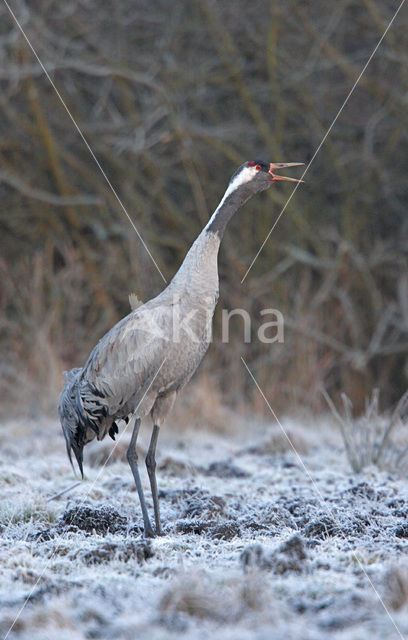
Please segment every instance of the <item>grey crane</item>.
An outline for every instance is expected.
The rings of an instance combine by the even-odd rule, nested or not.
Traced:
[[[72,465],[71,449],[74,453],[83,478],[83,447],[93,439],[103,440],[107,433],[114,439],[118,429],[117,421],[134,419],[133,433],[126,455],[133,474],[140,502],[144,524],[144,536],[149,537],[162,534],[155,469],[155,451],[160,427],[171,408],[178,393],[187,383],[199,365],[210,344],[212,320],[218,296],[219,283],[217,265],[218,250],[227,224],[234,213],[253,195],[268,188],[275,181],[302,182],[296,179],[274,174],[275,170],[299,165],[303,163],[266,163],[262,161],[248,161],[238,168],[232,177],[223,198],[207,224],[194,242],[178,271],[170,283],[158,296],[132,311],[105,334],[92,351],[84,366],[65,373],[65,385],[61,394],[58,409],[69,458]],[[141,419],[150,413],[153,423],[152,436],[145,461],[152,491],[155,521],[155,532],[149,518],[138,468],[136,445]]]

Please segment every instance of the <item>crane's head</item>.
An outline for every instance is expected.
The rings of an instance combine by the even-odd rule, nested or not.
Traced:
[[[301,163],[268,163],[261,160],[256,160],[252,161],[248,161],[239,167],[230,180],[229,191],[235,190],[245,185],[254,193],[267,189],[273,183],[279,181],[285,181],[298,183],[303,182],[303,180],[275,174],[274,171],[285,168],[304,165]]]

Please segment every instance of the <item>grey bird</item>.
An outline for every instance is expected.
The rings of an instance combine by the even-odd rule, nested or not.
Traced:
[[[218,249],[228,222],[236,211],[256,193],[265,190],[275,181],[302,182],[296,179],[274,174],[275,169],[298,166],[304,163],[266,163],[262,161],[248,161],[238,168],[232,177],[223,198],[212,216],[191,247],[178,271],[170,283],[158,296],[133,310],[104,335],[92,351],[84,366],[65,373],[65,385],[60,397],[58,409],[69,458],[72,465],[71,451],[73,451],[83,478],[83,447],[95,438],[101,440],[108,434],[115,440],[119,421],[134,419],[133,432],[126,455],[133,474],[141,506],[146,537],[162,534],[155,469],[156,465],[155,454],[159,431],[179,392],[188,382],[199,365],[209,346],[213,316],[218,297],[219,284],[217,264]],[[136,445],[141,419],[150,413],[153,423],[152,436],[145,461],[152,493],[155,521],[155,530],[151,525],[139,473]]]

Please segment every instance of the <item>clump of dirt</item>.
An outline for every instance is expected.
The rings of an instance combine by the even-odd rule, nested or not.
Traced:
[[[273,567],[274,573],[280,574],[284,574],[288,572],[302,573],[307,556],[304,540],[298,535],[294,535],[281,545],[273,556]]]
[[[27,540],[31,541],[44,542],[48,541],[54,538],[58,533],[55,528],[50,528],[44,529],[28,534]]]
[[[394,529],[395,536],[399,538],[408,538],[408,524],[402,524]]]
[[[195,519],[193,520],[179,520],[176,525],[176,532],[184,534],[188,534],[201,535],[204,533],[208,532],[211,527],[216,525],[216,521],[206,521]]]
[[[271,503],[257,504],[257,508],[255,513],[246,514],[241,518],[239,520],[239,524],[245,529],[252,531],[267,531],[273,535],[278,534],[282,527],[297,529],[296,521],[287,509],[276,504]]]
[[[191,534],[200,535],[204,534],[213,539],[230,540],[241,534],[240,528],[236,522],[232,520],[220,523],[213,520],[209,521],[196,519],[192,520],[183,520],[178,522],[176,526],[176,532],[184,534]]]
[[[103,536],[110,532],[111,533],[125,532],[128,523],[127,519],[112,507],[104,505],[100,506],[96,506],[80,505],[81,506],[71,508],[65,511],[58,522],[57,527],[60,531],[75,531],[80,530],[90,534],[97,534]]]
[[[294,528],[296,528],[296,521],[287,509],[283,508],[278,505],[271,504],[267,504],[261,511],[261,517],[263,524],[270,526],[275,526],[279,528],[283,526]]]
[[[407,508],[406,501],[402,498],[395,498],[388,502],[386,506],[391,510],[391,514],[395,517],[407,518],[408,514],[408,510]]]
[[[333,518],[327,515],[322,514],[321,516],[316,519],[311,521],[304,527],[303,532],[305,536],[309,538],[321,540],[334,536],[339,535],[342,533],[340,528],[336,522]]]
[[[154,555],[150,542],[144,540],[140,541],[130,540],[125,540],[120,542],[112,541],[105,541],[90,549],[81,550],[78,556],[84,563],[88,565],[108,563],[114,559],[125,561],[134,560],[140,565],[144,563],[147,559],[152,558]]]
[[[211,538],[215,539],[230,540],[237,536],[239,536],[241,532],[239,527],[235,521],[231,520],[223,523],[218,524],[210,528],[209,534]]]
[[[261,544],[251,545],[242,552],[240,559],[242,565],[245,571],[252,568],[258,568],[264,570],[269,570],[276,574],[281,575],[292,572],[295,573],[300,573],[305,569],[305,565],[308,557],[304,540],[298,535],[293,535],[275,550],[267,553]]]
[[[194,518],[199,517],[202,519],[211,519],[224,514],[226,503],[225,499],[219,496],[211,495],[207,492],[200,492],[192,495],[185,500],[185,504],[182,516],[184,518]]]
[[[234,515],[233,510],[227,508],[226,499],[220,496],[212,495],[205,491],[197,490],[186,495],[180,500],[181,504],[181,513],[175,528],[178,533],[200,535],[204,534],[213,539],[231,539],[240,534],[240,527],[234,519]]]
[[[377,493],[375,489],[371,487],[368,483],[363,481],[356,485],[346,490],[343,494],[350,494],[359,498],[366,498],[369,500],[375,500],[377,497]]]
[[[300,528],[304,526],[312,519],[316,516],[317,508],[317,501],[314,496],[294,497],[287,498],[286,496],[282,496],[278,501],[279,504],[283,506],[286,511],[292,516],[297,526]]]
[[[203,470],[204,474],[208,476],[214,476],[220,478],[247,478],[251,475],[239,467],[235,465],[229,460],[224,461],[217,461],[210,464],[207,468]]]

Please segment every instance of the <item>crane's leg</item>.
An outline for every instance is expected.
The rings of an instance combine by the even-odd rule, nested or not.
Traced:
[[[145,462],[146,462],[146,466],[149,477],[153,500],[156,530],[156,535],[162,535],[160,516],[157,485],[155,469],[156,471],[156,461],[155,456],[156,448],[159,432],[159,426],[155,424],[153,430],[149,447]]]
[[[141,422],[140,418],[136,418],[130,443],[127,452],[127,458],[133,474],[138,494],[143,516],[144,526],[144,533],[145,537],[154,537],[154,533],[149,518],[138,468],[138,456],[136,450],[136,444]]]

